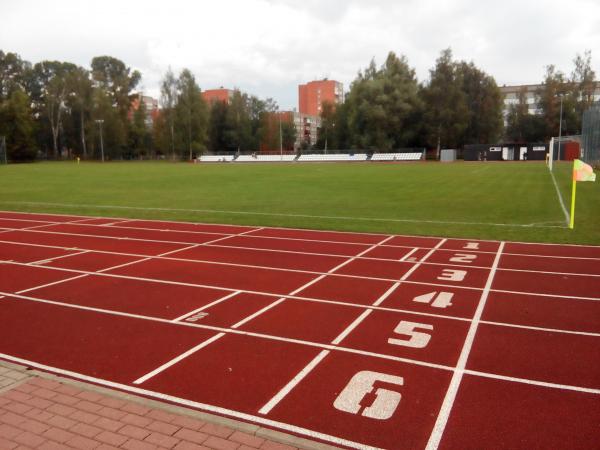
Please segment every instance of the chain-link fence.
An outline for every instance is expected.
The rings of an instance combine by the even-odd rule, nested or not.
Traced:
[[[581,158],[586,162],[595,166],[600,166],[600,104],[598,104],[584,112],[583,116],[582,131],[582,153]]]

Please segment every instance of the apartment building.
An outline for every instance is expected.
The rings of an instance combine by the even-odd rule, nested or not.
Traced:
[[[333,80],[318,80],[299,85],[299,113],[314,116],[320,116],[322,109],[322,104],[327,101],[336,104],[343,103],[344,99],[343,84]]]

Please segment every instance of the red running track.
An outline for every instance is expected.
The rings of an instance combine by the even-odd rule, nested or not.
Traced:
[[[342,447],[402,449],[425,448],[595,448],[600,437],[600,247],[539,244],[318,231],[43,214],[0,212],[0,358],[62,375],[243,420]]]

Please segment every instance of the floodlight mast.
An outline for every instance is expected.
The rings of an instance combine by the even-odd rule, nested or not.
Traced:
[[[283,160],[282,147],[282,131],[281,114],[282,114],[280,110],[279,112],[279,127],[280,153],[280,159]]]
[[[558,151],[558,160],[560,161],[561,152],[561,148],[562,126],[563,105],[563,97],[564,96],[560,95],[560,107],[559,126],[559,130]]]
[[[104,162],[104,158],[103,139],[103,127],[102,127],[104,120],[102,119],[98,119],[94,121],[99,124],[100,133],[100,137],[101,155],[101,161]]]

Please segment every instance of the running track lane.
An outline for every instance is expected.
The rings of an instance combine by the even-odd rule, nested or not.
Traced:
[[[482,441],[497,447],[520,448],[565,446],[591,448],[600,438],[597,426],[600,421],[600,370],[598,362],[600,321],[595,265],[600,255],[598,247],[506,243],[481,314],[475,315],[498,242],[397,236],[363,255],[391,261],[354,259],[335,274],[324,276],[301,292],[302,296],[342,303],[289,299],[256,315],[280,293],[314,279],[315,274],[244,267],[244,263],[275,267],[307,267],[324,264],[313,272],[325,272],[344,255],[354,256],[382,240],[380,235],[273,229],[83,217],[0,213],[0,219],[14,223],[1,236],[13,243],[0,244],[0,259],[42,264],[55,269],[0,263],[0,293],[48,285],[25,293],[30,300],[9,295],[0,300],[0,321],[9,325],[0,330],[0,352],[9,360],[14,357],[86,375],[99,383],[118,382],[120,389],[135,390],[134,380],[215,336],[215,325],[225,336],[177,361],[166,370],[140,384],[145,395],[168,394],[173,401],[348,447],[423,448],[429,438],[473,316],[479,321],[463,374],[440,441],[440,448],[479,448]],[[62,281],[78,275],[61,269],[95,271],[185,247],[171,230],[189,233],[193,242],[226,237],[217,244],[302,252],[305,244],[321,256],[296,255],[303,261],[289,262],[279,253],[270,258],[265,251],[238,250],[197,247],[200,255],[216,262],[233,261],[239,266],[151,259],[103,274]],[[269,398],[320,354],[336,334],[349,329],[339,348],[334,347],[267,415],[257,413]],[[385,298],[375,310],[353,328],[347,325],[378,298]],[[115,276],[120,271],[165,281],[160,283]],[[56,248],[58,235],[76,249]],[[76,230],[76,234],[50,234],[47,229]],[[207,283],[205,287],[180,285],[179,280]],[[269,295],[238,293],[244,286]],[[407,277],[391,294],[385,296],[398,278]],[[150,228],[168,239],[154,239],[153,231],[124,228]],[[431,252],[426,262],[413,270],[413,265]],[[568,283],[577,280],[584,287],[572,288]],[[243,317],[256,316],[237,327]],[[33,226],[33,231],[9,231]]]

